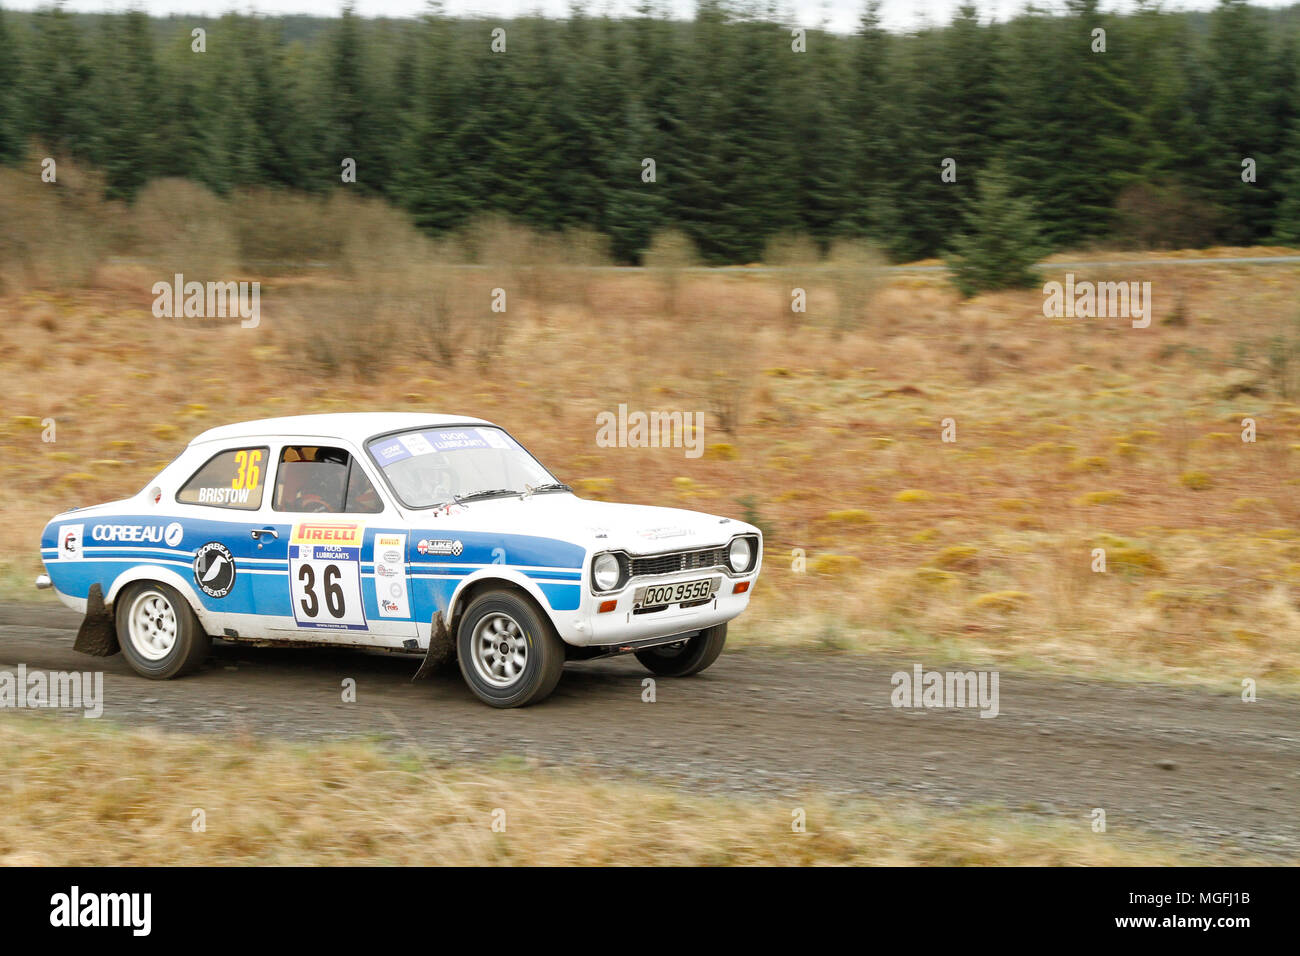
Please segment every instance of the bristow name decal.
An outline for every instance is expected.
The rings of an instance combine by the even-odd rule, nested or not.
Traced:
[[[246,488],[238,489],[227,487],[199,488],[199,503],[214,504],[246,504],[250,499],[253,489]]]

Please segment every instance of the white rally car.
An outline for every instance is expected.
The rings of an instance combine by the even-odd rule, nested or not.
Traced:
[[[723,648],[728,622],[746,608],[761,564],[762,534],[749,523],[690,511],[585,500],[576,496],[503,429],[483,420],[409,413],[351,413],[289,417],[223,426],[203,432],[134,498],[60,513],[45,527],[40,546],[46,572],[36,582],[85,615],[75,647],[101,656],[121,651],[138,674],[162,680],[192,671],[205,659],[212,638],[246,642],[357,646],[424,654],[418,677],[455,656],[468,687],[485,703],[508,708],[541,701],[556,687],[564,662],[630,652],[658,676],[687,676],[710,666]]]

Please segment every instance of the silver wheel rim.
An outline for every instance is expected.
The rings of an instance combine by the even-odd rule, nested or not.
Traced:
[[[528,641],[518,623],[509,615],[493,611],[480,620],[476,626],[472,638],[472,658],[476,672],[484,681],[495,687],[504,688],[515,684],[523,674],[527,664],[528,652]]]
[[[159,661],[167,657],[175,646],[178,632],[178,624],[175,611],[169,599],[157,590],[149,589],[137,595],[132,602],[128,615],[128,631],[132,646],[141,657],[151,661]]]

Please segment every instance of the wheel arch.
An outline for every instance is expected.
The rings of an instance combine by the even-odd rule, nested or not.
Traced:
[[[132,584],[144,581],[152,581],[170,586],[184,598],[198,619],[205,632],[213,634],[210,614],[198,599],[188,578],[165,566],[141,564],[124,571],[115,578],[104,598],[104,603],[111,614],[116,612],[115,604],[117,597],[123,589]]]
[[[470,576],[457,587],[448,604],[446,616],[448,631],[454,638],[462,615],[476,597],[489,590],[504,590],[516,593],[532,603],[541,617],[557,631],[550,606],[540,588],[524,575],[505,568],[498,567],[494,569],[483,569]]]

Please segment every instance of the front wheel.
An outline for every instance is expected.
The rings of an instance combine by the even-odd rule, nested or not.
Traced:
[[[500,589],[476,597],[463,614],[457,630],[458,663],[465,681],[480,700],[494,707],[513,708],[539,702],[551,694],[560,679],[565,658],[564,646],[551,625],[525,597]]]
[[[187,600],[173,588],[156,582],[143,582],[125,587],[115,601],[115,623],[120,647],[130,666],[142,676],[161,680],[183,675],[197,669],[210,653],[211,639],[203,630]]]
[[[667,677],[686,677],[702,671],[715,662],[724,647],[728,625],[724,623],[705,629],[695,636],[677,643],[650,648],[635,652],[636,658],[648,669],[656,675]]]

